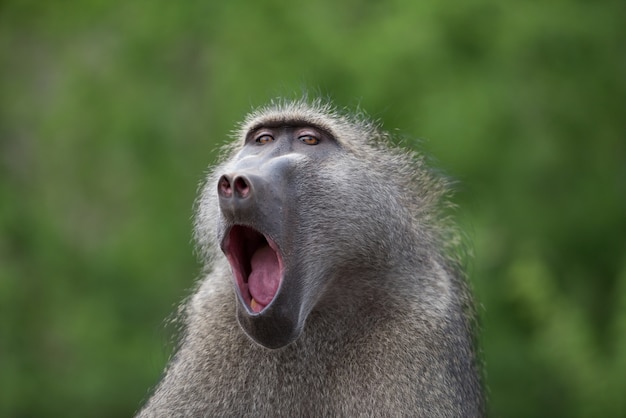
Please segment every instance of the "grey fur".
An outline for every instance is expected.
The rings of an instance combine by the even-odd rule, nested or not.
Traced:
[[[483,415],[483,397],[474,344],[471,302],[460,265],[450,248],[456,246],[456,234],[445,216],[448,188],[444,179],[433,175],[419,155],[391,146],[387,135],[365,117],[342,114],[323,102],[278,101],[248,115],[236,134],[237,139],[221,163],[211,172],[199,198],[195,229],[196,241],[208,268],[195,293],[187,302],[184,317],[185,331],[179,347],[154,394],[141,411],[139,417],[261,416],[265,417],[374,416],[474,417]],[[216,185],[220,174],[228,171],[250,129],[269,124],[291,124],[295,122],[314,125],[332,134],[342,149],[321,164],[312,165],[305,159],[298,163],[298,191],[292,200],[298,209],[296,230],[299,235],[291,251],[302,260],[302,270],[313,280],[325,278],[327,285],[304,310],[308,312],[304,329],[296,342],[272,351],[253,342],[237,323],[231,271],[216,239],[220,232],[222,216],[219,212]]]

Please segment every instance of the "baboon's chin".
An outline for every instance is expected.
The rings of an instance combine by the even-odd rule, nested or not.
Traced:
[[[275,242],[266,235],[250,227],[241,225],[235,225],[226,233],[222,247],[231,267],[238,296],[248,315],[259,315],[275,300],[280,288],[284,274],[284,266],[281,254]]]
[[[300,335],[302,331],[302,324],[298,317],[297,312],[291,309],[288,304],[278,302],[269,306],[260,313],[251,315],[243,308],[241,303],[238,303],[237,316],[238,321],[244,332],[248,337],[256,343],[268,349],[278,349],[287,346],[296,340]]]

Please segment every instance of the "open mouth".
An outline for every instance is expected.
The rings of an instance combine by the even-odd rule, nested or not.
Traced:
[[[234,225],[228,233],[224,245],[224,252],[230,264],[241,296],[250,311],[254,313],[258,313],[271,303],[279,289],[283,275],[283,262],[276,244],[268,237],[252,228],[240,225]]]

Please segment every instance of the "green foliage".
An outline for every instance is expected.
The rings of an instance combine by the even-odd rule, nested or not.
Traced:
[[[365,1],[285,3],[274,0],[243,2],[138,0],[122,2],[96,0],[40,2],[7,0],[0,5],[0,416],[130,416],[158,378],[169,354],[170,330],[163,319],[176,312],[177,303],[190,292],[199,270],[191,242],[191,215],[197,185],[234,125],[249,109],[279,95],[293,96],[305,91],[332,97],[337,104],[366,109],[389,129],[398,129],[405,142],[436,156],[442,169],[459,180],[458,200],[462,222],[473,238],[475,255],[470,276],[479,301],[490,408],[494,416],[519,417],[626,416],[626,185],[624,9],[620,2],[555,1],[506,3],[487,0],[465,2]]]

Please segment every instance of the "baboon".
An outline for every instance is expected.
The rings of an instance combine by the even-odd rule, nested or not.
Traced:
[[[361,115],[341,111],[325,101],[304,99],[292,101],[278,100],[250,114],[239,127],[236,141],[207,179],[196,205],[195,238],[207,268],[196,290],[184,306],[182,338],[158,388],[138,415],[142,417],[211,416],[299,417],[320,416],[388,416],[467,417],[482,416],[484,405],[474,340],[471,301],[460,262],[454,251],[457,236],[446,212],[449,188],[445,179],[429,170],[422,156],[396,147],[378,124]]]

